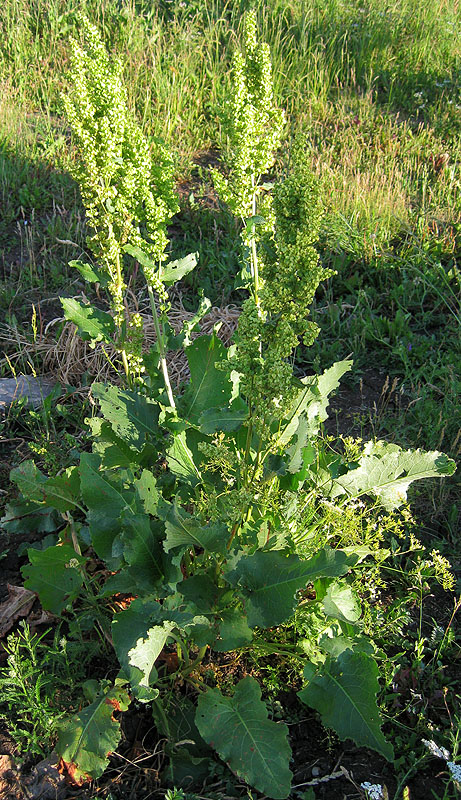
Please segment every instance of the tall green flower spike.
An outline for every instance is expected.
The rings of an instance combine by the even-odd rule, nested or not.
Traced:
[[[230,153],[229,164],[229,178],[224,178],[217,170],[213,171],[214,184],[220,197],[235,215],[244,219],[256,215],[256,199],[260,178],[274,164],[274,154],[280,144],[285,120],[284,112],[276,107],[273,96],[272,71],[269,46],[257,41],[256,13],[252,9],[245,17],[243,51],[238,51],[234,54],[232,76],[232,97],[228,105],[226,132],[228,136]]]
[[[314,244],[318,237],[322,209],[317,182],[306,163],[302,139],[298,139],[294,146],[292,171],[285,181],[275,186],[273,201],[276,222],[274,232],[266,234],[258,255],[260,266],[259,307],[252,296],[246,300],[240,317],[236,339],[236,352],[229,365],[241,375],[241,389],[260,418],[277,416],[281,417],[293,394],[292,353],[302,339],[306,345],[311,345],[318,333],[318,327],[306,318],[319,283],[332,275],[333,271],[322,267]]]
[[[106,273],[116,322],[119,327],[126,322],[127,330],[124,342],[118,342],[128,377],[131,340],[137,340],[138,321],[130,322],[124,306],[123,248],[127,245],[141,248],[158,265],[166,258],[165,249],[168,243],[166,228],[168,222],[179,207],[174,189],[172,158],[163,146],[156,142],[151,149],[128,109],[120,62],[108,54],[97,28],[82,14],[80,19],[84,45],[72,41],[71,74],[72,84],[68,94],[62,98],[78,151],[78,159],[71,173],[79,184],[91,234],[87,241],[98,265]],[[146,280],[163,298],[165,290],[156,270],[146,270]],[[139,353],[133,354],[139,361]]]

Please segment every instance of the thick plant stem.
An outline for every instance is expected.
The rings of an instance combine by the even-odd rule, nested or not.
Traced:
[[[121,348],[120,351],[123,365],[127,382],[129,387],[131,387],[131,379],[130,370],[129,366],[126,352],[124,348]],[[120,255],[118,252],[116,260],[116,265],[117,283],[120,288],[123,282],[120,260]],[[110,225],[110,231],[113,236],[112,225]]]
[[[256,248],[255,229],[254,223],[252,226],[252,231],[250,240],[251,264],[251,273],[253,278],[254,298],[256,306],[258,310],[258,315],[260,310],[259,305],[259,280],[258,261]],[[256,216],[256,201],[255,180],[253,175],[252,180],[253,195],[252,198],[252,217]]]
[[[154,323],[160,354],[160,362],[162,370],[165,386],[170,404],[170,405],[174,410],[176,407],[175,402],[169,377],[165,354],[164,347],[163,336],[161,330],[152,287],[148,283],[148,292]]]

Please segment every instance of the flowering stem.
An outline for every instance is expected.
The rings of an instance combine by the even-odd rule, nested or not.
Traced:
[[[158,344],[160,356],[160,361],[165,385],[170,405],[174,410],[176,407],[169,376],[165,354],[163,335],[160,328],[160,325],[153,292],[152,288],[149,283],[147,285],[149,297]]]
[[[251,273],[253,278],[254,288],[254,298],[256,306],[258,310],[258,315],[260,315],[259,294],[259,277],[257,253],[256,249],[255,226],[253,223],[250,241],[251,259]],[[252,177],[252,217],[256,216],[256,202],[255,181],[254,174]]]

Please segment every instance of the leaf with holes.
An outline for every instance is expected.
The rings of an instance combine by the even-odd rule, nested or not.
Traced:
[[[287,555],[277,551],[259,552],[239,560],[235,569],[225,576],[230,583],[240,586],[246,599],[245,606],[250,627],[268,627],[282,623],[291,617],[296,605],[296,592],[319,577],[338,577],[347,573],[352,565],[357,561],[356,555],[348,556],[340,550],[335,551],[327,547],[305,562],[293,554]]]
[[[120,724],[113,716],[115,711],[124,711],[129,707],[130,699],[125,689],[118,687],[114,687],[101,696],[90,705],[71,718],[61,730],[56,747],[56,751],[61,758],[61,763],[72,782],[79,786],[88,781],[99,777],[103,773],[109,762],[108,756],[117,748],[121,735]]]
[[[292,774],[289,768],[291,753],[288,741],[288,730],[286,724],[269,721],[266,705],[261,699],[261,690],[256,680],[248,675],[236,685],[233,697],[224,697],[218,689],[210,689],[200,695],[195,720],[198,730],[204,741],[216,750],[220,756],[239,777],[262,793],[275,800],[281,800],[287,797],[290,791]]]
[[[91,305],[85,305],[72,298],[60,298],[64,311],[65,317],[77,326],[80,337],[85,341],[89,341],[93,347],[98,341],[111,342],[115,329],[115,324],[114,320],[110,314],[99,310]]]
[[[108,421],[117,436],[135,450],[141,450],[148,437],[154,437],[158,435],[159,406],[140,393],[121,389],[115,386],[111,386],[95,382],[92,386],[92,393],[99,401],[104,418]]]

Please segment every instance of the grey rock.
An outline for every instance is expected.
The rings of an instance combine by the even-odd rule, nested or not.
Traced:
[[[39,408],[42,404],[44,398],[50,394],[56,384],[55,383],[41,378],[35,378],[32,376],[18,375],[17,378],[0,378],[0,413],[5,411],[13,402],[25,396],[27,405],[35,409]]]

